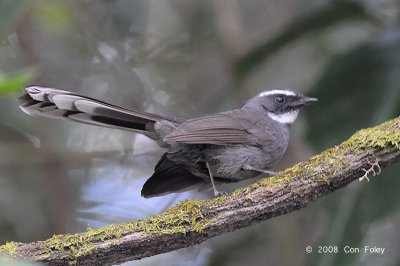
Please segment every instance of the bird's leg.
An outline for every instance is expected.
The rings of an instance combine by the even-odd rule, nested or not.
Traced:
[[[206,165],[208,170],[212,185],[214,194],[215,196],[216,197],[224,195],[226,195],[226,193],[222,192],[217,190],[215,185],[214,180],[213,173],[212,175],[211,169],[208,162],[206,162]]]
[[[272,176],[276,174],[274,171],[271,171],[266,169],[262,169],[256,168],[252,166],[248,165],[243,166],[243,169],[246,170],[255,171],[267,174],[270,176]]]

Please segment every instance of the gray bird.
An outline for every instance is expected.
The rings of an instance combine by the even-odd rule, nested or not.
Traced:
[[[271,168],[273,164],[279,161],[285,152],[289,141],[289,125],[295,121],[301,108],[306,105],[317,101],[316,98],[307,97],[287,89],[274,89],[263,92],[248,101],[242,108],[204,116],[187,120],[163,116],[150,113],[127,109],[71,92],[38,86],[32,86],[25,89],[25,93],[18,98],[21,109],[29,115],[69,120],[89,124],[132,131],[146,136],[154,140],[162,147],[167,149],[155,167],[154,173],[145,183],[141,192],[142,197],[153,197],[211,185],[216,196],[223,194],[216,189],[216,184],[235,182],[255,177],[262,173],[273,175]]]

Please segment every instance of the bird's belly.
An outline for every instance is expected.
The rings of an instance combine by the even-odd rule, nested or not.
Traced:
[[[251,166],[254,168],[266,170],[271,168],[273,164],[280,160],[286,149],[286,145],[282,147],[276,146],[274,150],[267,147],[258,147],[243,145],[219,146],[213,148],[208,159],[214,176],[238,180],[243,180],[248,178],[252,178],[260,174],[259,172],[255,171],[246,170],[244,166]]]

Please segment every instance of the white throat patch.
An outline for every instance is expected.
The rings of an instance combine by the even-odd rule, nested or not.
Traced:
[[[297,94],[294,92],[289,90],[281,89],[275,89],[273,90],[261,92],[258,96],[258,97],[262,97],[272,95],[276,95],[281,94],[289,96],[294,96]]]
[[[268,112],[268,116],[272,119],[280,123],[285,124],[289,124],[293,123],[296,119],[299,113],[299,110],[294,110],[294,111],[281,114],[275,114],[271,112]]]

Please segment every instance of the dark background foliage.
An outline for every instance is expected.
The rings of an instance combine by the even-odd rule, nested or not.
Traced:
[[[209,198],[211,194],[194,191],[147,200],[140,197],[140,189],[162,152],[155,144],[143,137],[120,131],[29,117],[18,109],[15,98],[25,85],[38,84],[73,91],[128,107],[169,115],[188,117],[235,108],[265,88],[288,87],[320,99],[319,103],[303,112],[292,128],[291,142],[285,157],[275,170],[283,169],[343,140],[360,128],[372,126],[400,114],[400,55],[399,2],[394,0],[340,1],[250,0],[206,0],[202,1],[172,0],[63,1],[59,0],[1,0],[0,5],[0,213],[0,244],[10,241],[34,241],[48,238],[54,234],[80,232],[92,227],[144,218],[161,211],[182,199]],[[264,222],[255,226],[224,235],[197,246],[128,264],[178,265],[399,265],[400,232],[398,166],[393,166],[368,183],[355,183],[310,205],[305,209]],[[386,248],[383,255],[364,253],[365,245]],[[318,254],[318,246],[336,246],[340,249],[338,253]],[[346,246],[360,248],[360,253],[347,254],[342,250]],[[254,181],[224,187],[229,191]],[[311,245],[314,250],[310,255],[304,250]]]

